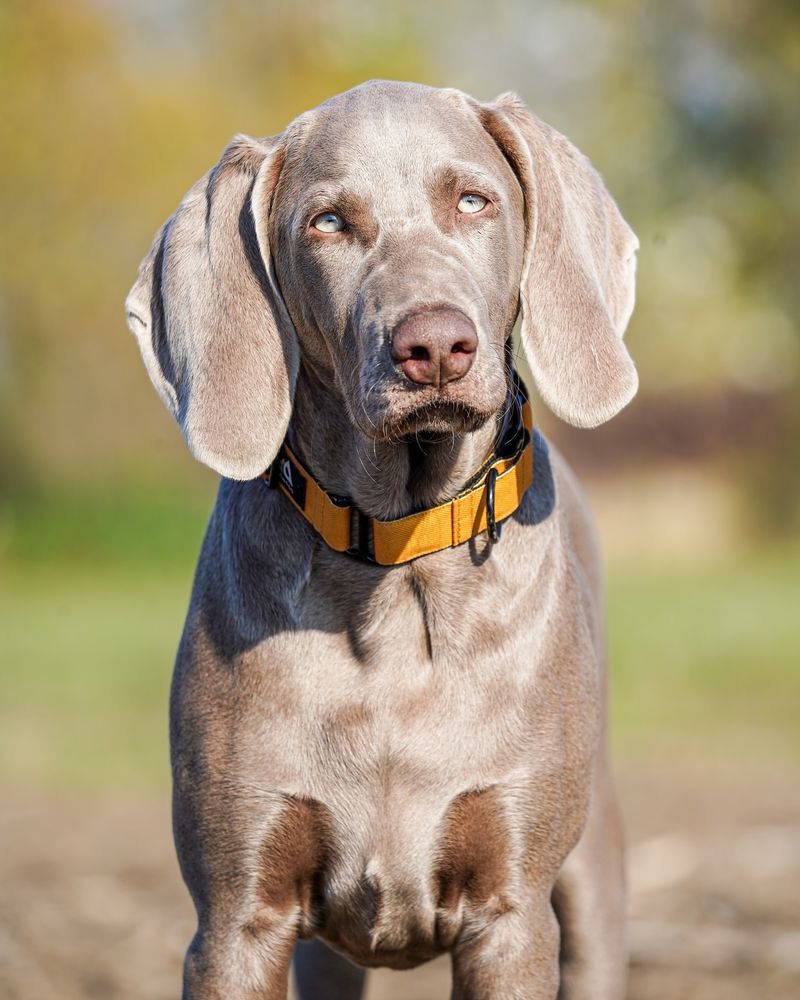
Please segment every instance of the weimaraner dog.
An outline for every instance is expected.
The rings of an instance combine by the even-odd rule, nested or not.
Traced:
[[[521,341],[540,396],[562,419],[587,428],[613,417],[635,394],[638,376],[621,339],[633,306],[636,239],[587,159],[511,94],[484,105],[456,90],[374,81],[331,99],[268,139],[236,137],[158,233],[126,305],[150,377],[178,423],[193,455],[223,476],[202,549],[173,681],[171,715],[175,840],[199,922],[184,965],[184,1000],[284,1000],[292,957],[302,998],[354,1000],[362,995],[365,967],[410,968],[446,951],[452,956],[453,997],[462,1000],[618,1000],[625,992],[623,845],[605,743],[605,667],[598,550],[585,503],[565,463],[523,424],[524,392],[512,367],[511,330],[521,311]]]

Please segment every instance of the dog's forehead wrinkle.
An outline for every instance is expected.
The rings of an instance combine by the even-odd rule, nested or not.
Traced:
[[[370,101],[355,114],[350,101],[332,102],[322,106],[312,127],[303,136],[301,155],[293,158],[293,170],[302,169],[307,179],[300,196],[307,199],[310,182],[323,198],[327,193],[333,203],[349,195],[361,198],[383,225],[401,225],[405,219],[419,217],[431,222],[431,200],[440,194],[443,184],[454,184],[461,175],[465,186],[487,187],[492,195],[503,183],[504,172],[508,169],[495,144],[474,117],[430,98],[434,91],[425,91],[409,104],[400,90],[400,101],[394,91],[377,103]]]
[[[368,102],[364,106],[354,107],[346,102],[329,102],[319,108],[311,128],[303,136],[303,150],[312,157],[316,154],[326,162],[346,171],[361,161],[412,163],[422,155],[435,156],[444,152],[456,158],[460,154],[468,158],[477,141],[482,141],[486,149],[492,149],[494,143],[474,116],[454,109],[451,105],[431,98],[432,91],[427,91],[423,100],[418,98],[410,102],[392,95],[380,103]]]

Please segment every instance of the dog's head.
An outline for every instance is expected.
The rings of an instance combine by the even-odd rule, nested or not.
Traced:
[[[482,105],[458,91],[374,81],[334,98],[293,122],[282,135],[262,140],[236,137],[209,174],[193,187],[156,237],[125,306],[150,376],[181,427],[192,453],[225,477],[252,479],[271,462],[287,430],[300,360],[328,390],[339,394],[354,424],[368,437],[391,439],[413,433],[474,430],[502,407],[506,391],[504,345],[521,306],[523,345],[540,394],[553,411],[571,423],[590,427],[614,416],[635,394],[637,375],[621,339],[633,307],[636,240],[591,164],[565,138],[540,121],[512,94]]]

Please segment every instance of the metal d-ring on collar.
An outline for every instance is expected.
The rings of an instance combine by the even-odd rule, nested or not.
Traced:
[[[485,488],[486,494],[486,508],[487,532],[490,539],[494,544],[500,540],[502,524],[497,524],[495,516],[495,486],[498,474],[496,468],[492,468],[487,475]]]

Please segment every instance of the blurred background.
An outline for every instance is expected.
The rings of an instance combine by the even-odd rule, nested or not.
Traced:
[[[632,999],[800,996],[800,330],[800,10],[792,0],[652,0],[508,0],[499,3],[156,0],[6,0],[0,7],[0,149],[0,795],[0,996],[10,998],[176,998],[181,957],[194,927],[169,840],[166,710],[170,670],[216,477],[193,462],[149,383],[123,316],[123,300],[155,231],[234,133],[269,134],[332,94],[375,76],[459,87],[484,100],[511,88],[592,158],[641,240],[638,304],[627,339],[641,374],[641,394],[621,416],[596,432],[571,431],[539,408],[536,417],[582,475],[599,519],[607,558],[613,742],[630,840]],[[414,973],[377,975],[369,999],[446,997],[447,968],[436,964]]]

